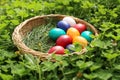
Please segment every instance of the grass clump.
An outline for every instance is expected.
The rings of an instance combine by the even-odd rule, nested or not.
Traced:
[[[23,39],[23,41],[28,47],[37,51],[43,52],[46,53],[49,49],[51,47],[56,44],[55,43],[54,41],[50,39],[49,34],[50,29],[54,28],[55,26],[56,28],[56,25],[51,23],[47,23],[49,24],[44,24],[37,27],[32,30],[31,32],[27,33],[26,37]]]

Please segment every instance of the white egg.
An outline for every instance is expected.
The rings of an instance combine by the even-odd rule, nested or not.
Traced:
[[[76,24],[75,20],[71,17],[65,17],[62,19],[71,25],[69,26],[74,26]]]

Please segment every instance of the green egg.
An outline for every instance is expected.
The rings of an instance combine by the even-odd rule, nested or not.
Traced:
[[[55,40],[62,35],[65,35],[66,34],[65,31],[59,28],[54,28],[50,30],[49,33],[49,37],[53,40]]]

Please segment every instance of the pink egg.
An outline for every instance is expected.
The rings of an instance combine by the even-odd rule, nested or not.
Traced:
[[[54,53],[55,54],[63,55],[65,50],[62,46],[54,46],[50,48],[48,52],[50,54]]]

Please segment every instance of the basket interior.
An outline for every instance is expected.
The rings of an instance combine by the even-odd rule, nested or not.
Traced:
[[[23,41],[25,44],[27,46],[32,49],[37,50],[35,51],[40,51],[44,53],[47,53],[49,48],[55,45],[55,41],[54,41],[51,39],[50,39],[48,35],[50,30],[51,30],[51,29],[56,27],[56,23],[60,20],[57,19],[47,18],[43,20],[41,24],[36,25],[32,27],[33,28],[28,31],[30,32],[26,32],[25,36],[23,37]]]
[[[39,17],[34,19],[34,18],[26,21],[23,23],[25,23],[21,28],[19,31],[20,35],[23,37],[25,37],[28,32],[29,32],[34,28],[44,24],[48,24],[48,23],[53,21],[54,22],[62,19],[64,17],[51,17],[45,16],[47,17]]]

